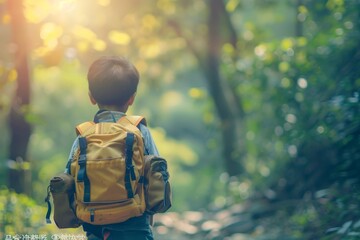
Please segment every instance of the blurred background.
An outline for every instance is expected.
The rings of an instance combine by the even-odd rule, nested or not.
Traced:
[[[140,71],[141,79],[135,105],[130,110],[130,114],[145,115],[160,153],[168,160],[173,188],[173,206],[168,214],[157,215],[154,232],[157,239],[360,239],[360,140],[359,92],[360,86],[360,0],[354,0],[136,0],[130,1],[98,0],[0,0],[0,239],[27,236],[75,236],[81,240],[82,230],[58,230],[55,225],[45,225],[46,205],[44,201],[49,180],[55,174],[63,171],[75,136],[74,125],[92,119],[97,109],[88,101],[86,75],[89,65],[97,58],[104,55],[121,55],[130,59]]]

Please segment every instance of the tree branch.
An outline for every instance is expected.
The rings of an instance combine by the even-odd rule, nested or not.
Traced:
[[[195,57],[197,59],[200,66],[203,70],[206,68],[204,64],[203,63],[203,58],[200,53],[195,46],[191,40],[187,37],[186,37],[181,28],[179,24],[175,20],[169,19],[168,18],[167,23],[172,29],[173,29],[177,36],[185,40],[186,43],[188,47],[191,52]]]

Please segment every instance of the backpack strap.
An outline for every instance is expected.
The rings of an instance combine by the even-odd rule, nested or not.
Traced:
[[[85,137],[79,137],[78,142],[79,140],[79,145],[80,153],[78,161],[79,169],[77,179],[78,182],[83,182],[84,184],[84,193],[83,202],[90,202],[90,183],[89,179],[87,175],[87,171],[86,167],[87,157],[86,153],[87,151],[87,141]]]
[[[135,138],[133,133],[127,133],[126,140],[126,145],[125,150],[126,154],[125,159],[126,166],[125,179],[125,187],[127,191],[128,195],[128,198],[133,198],[134,196],[134,194],[132,190],[131,182],[132,180],[136,180],[136,177],[134,169],[134,165],[132,164],[133,152],[133,148],[134,138]]]
[[[132,124],[135,126],[137,126],[141,123],[145,125],[146,126],[147,124],[146,119],[142,116],[128,116],[126,115],[122,117],[117,121],[119,122],[124,121],[126,119]]]
[[[87,142],[86,138],[81,136],[92,126],[95,125],[95,122],[90,121],[79,124],[76,128],[76,132],[79,137],[78,136],[79,152],[80,150],[78,162],[79,168],[77,179],[78,182],[83,182],[84,184],[84,192],[83,201],[86,202],[90,202],[90,183],[89,179],[87,175],[86,166],[87,158],[86,154],[87,150]],[[68,164],[68,166],[70,162],[69,160]],[[70,165],[69,168],[67,169],[70,169]]]
[[[77,135],[81,135],[84,134],[85,131],[92,126],[95,125],[95,122],[91,121],[87,121],[89,122],[85,122],[80,124],[75,128],[76,132]]]
[[[146,119],[142,116],[129,116],[125,115],[119,119],[118,122],[125,121],[125,119],[132,124],[132,125],[137,126],[141,123],[147,126],[147,124]],[[75,130],[76,130],[77,135],[81,135],[89,128],[94,125],[95,125],[95,122],[91,121],[89,121],[80,124],[76,126]]]

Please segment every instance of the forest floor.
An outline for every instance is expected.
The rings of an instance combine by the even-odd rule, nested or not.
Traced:
[[[298,237],[287,235],[284,223],[278,221],[282,218],[276,210],[268,207],[264,204],[257,203],[250,206],[239,204],[233,206],[227,209],[212,212],[190,211],[179,213],[171,212],[163,214],[159,214],[155,216],[154,233],[155,239],[160,240],[203,240],[207,239],[212,240],[270,240],[275,239],[294,240],[303,239]]]
[[[296,201],[297,200],[272,203],[267,201],[259,201],[249,201],[242,204],[237,204],[221,210],[213,211],[188,211],[181,213],[170,212],[168,213],[155,215],[154,236],[156,240],[257,240],[290,240],[325,239],[360,239],[360,233],[355,238],[343,233],[348,232],[349,226],[333,228],[321,225],[315,216],[313,204],[302,200]],[[360,232],[360,219],[357,222],[353,221],[352,225],[359,225],[356,232]],[[325,217],[320,215],[320,218]]]

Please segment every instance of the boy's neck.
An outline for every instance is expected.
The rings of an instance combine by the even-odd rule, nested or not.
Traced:
[[[126,112],[128,108],[128,106],[124,106],[118,107],[120,106],[106,105],[102,105],[98,104],[99,109],[101,110],[116,111],[126,113]]]

